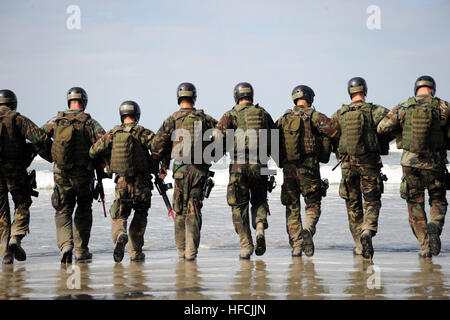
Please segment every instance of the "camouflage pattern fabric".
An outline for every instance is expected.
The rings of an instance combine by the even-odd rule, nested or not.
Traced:
[[[314,235],[316,231],[316,225],[319,219],[321,212],[321,181],[318,154],[304,156],[300,161],[287,161],[286,153],[283,142],[284,136],[282,128],[285,117],[284,115],[275,123],[280,130],[281,149],[280,162],[282,163],[284,180],[281,192],[281,203],[286,206],[286,227],[289,238],[289,242],[292,248],[301,247],[302,239],[300,236],[303,227],[307,229]],[[317,136],[322,135],[338,140],[340,136],[340,132],[336,123],[320,112],[314,111],[311,116],[312,133]],[[300,199],[300,195],[304,196],[305,206],[305,226],[302,225],[302,221],[300,213],[301,209]],[[300,106],[294,106],[293,110],[295,111],[308,108]]]
[[[173,208],[176,213],[175,222],[175,240],[178,253],[180,258],[192,259],[196,257],[200,240],[200,235],[202,223],[202,215],[201,211],[203,199],[203,189],[206,179],[208,168],[195,165],[174,165],[173,171],[174,183]]]
[[[179,257],[191,260],[195,259],[198,251],[202,221],[202,216],[201,212],[203,196],[203,189],[209,164],[185,164],[178,162],[174,164],[173,171],[174,185],[173,204],[173,208],[176,213],[174,230],[175,234],[175,241]],[[176,121],[174,115],[196,113],[197,109],[193,108],[191,109],[181,109],[171,115],[165,120],[156,134],[154,143],[151,148],[152,156],[162,161],[161,168],[168,169],[172,154],[172,150],[174,145],[171,137],[176,128]],[[204,113],[203,130],[214,129],[218,121]]]
[[[89,252],[88,246],[92,224],[92,212],[93,190],[94,175],[93,171],[94,167],[89,160],[89,165],[80,167],[75,166],[72,170],[62,170],[54,163],[54,180],[55,184],[52,199],[52,204],[56,211],[55,216],[55,220],[57,232],[57,245],[61,251],[67,248],[75,249],[75,255],[80,256]],[[106,133],[98,122],[91,117],[85,124],[85,135],[91,146]],[[56,117],[48,121],[43,127],[48,136],[53,138],[56,126]],[[78,113],[83,111],[77,110],[66,110],[65,113]],[[75,210],[75,215],[72,223],[72,216]],[[89,159],[89,155],[87,152],[85,156]]]
[[[153,187],[151,173],[156,174],[158,170],[158,165],[157,161],[151,161],[150,166],[150,172],[142,173],[137,173],[133,176],[129,177],[123,177],[115,174],[115,199],[110,209],[111,221],[112,242],[115,244],[120,234],[127,234],[127,221],[133,209],[134,211],[134,216],[129,228],[127,250],[132,260],[142,252],[142,248],[144,244],[144,235],[147,224],[148,211],[151,206],[151,199]],[[90,157],[94,159],[101,158],[106,158],[109,163],[113,146],[114,136],[115,129],[109,131],[91,147],[89,153]],[[151,149],[153,146],[155,135],[151,130],[143,128],[139,136],[140,142],[146,149]],[[136,123],[122,124],[122,127],[132,126],[136,126]]]
[[[401,197],[407,201],[409,216],[409,223],[413,232],[419,243],[420,249],[419,253],[422,254],[429,252],[429,245],[427,233],[427,218],[425,210],[425,189],[427,189],[429,194],[430,216],[430,222],[436,224],[440,234],[443,228],[448,204],[446,197],[445,175],[442,170],[430,170],[404,166],[403,171],[402,181],[400,189]]]
[[[0,162],[0,256],[3,257],[8,254],[8,244],[11,236],[16,236],[22,239],[29,231],[30,211],[29,211],[32,201],[28,185],[28,177],[25,165],[26,160],[18,162]],[[15,125],[19,137],[25,142],[26,138],[39,149],[43,149],[49,140],[44,131],[23,115],[17,115]],[[11,224],[10,210],[8,196],[8,192],[11,194],[14,205],[14,219]],[[6,107],[0,107],[0,114],[12,110]]]
[[[260,174],[261,164],[231,164],[229,169],[230,175],[229,183],[227,189],[227,202],[232,208],[232,219],[235,230],[240,239],[240,243],[242,248],[248,247],[254,249],[250,227],[249,202],[251,205],[251,220],[254,230],[259,222],[263,223],[264,229],[268,228],[267,216],[269,213],[269,209],[267,199],[267,185],[268,177]]]
[[[360,238],[363,232],[367,230],[371,230],[372,237],[377,233],[379,213],[381,206],[381,196],[383,192],[383,182],[381,178],[381,170],[382,164],[381,157],[379,152],[369,152],[360,156],[340,155],[342,175],[339,192],[341,198],[345,199],[347,210],[350,230],[356,245],[356,252],[360,252],[362,248]],[[389,112],[389,110],[379,105],[373,105],[371,117],[373,122],[368,128],[375,128]],[[341,109],[330,117],[337,122],[339,121]],[[363,101],[354,101],[348,106],[360,105]]]
[[[418,154],[404,150],[401,159],[401,164],[403,168],[403,173],[400,191],[401,197],[407,201],[409,216],[409,222],[413,232],[418,240],[420,248],[419,254],[425,254],[429,253],[429,241],[426,228],[427,222],[424,204],[425,197],[424,192],[428,188],[430,209],[430,220],[438,227],[439,233],[442,232],[447,208],[445,177],[445,166],[448,162],[447,157],[447,152],[444,144],[441,151]],[[400,135],[403,128],[406,114],[405,103],[401,103],[394,108],[389,113],[378,125],[377,130],[379,134],[393,134]],[[449,124],[449,103],[440,99],[440,125],[443,131]],[[432,100],[432,95],[420,95],[415,98],[421,103],[425,103]]]

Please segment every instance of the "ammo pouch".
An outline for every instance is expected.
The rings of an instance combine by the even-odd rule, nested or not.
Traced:
[[[346,141],[347,143],[346,148],[347,154],[353,156],[362,155],[366,153],[366,149],[364,143],[362,139],[363,135],[364,121],[364,116],[361,110],[358,110],[347,112],[344,116],[344,120],[346,125],[346,129],[344,133],[346,136]]]

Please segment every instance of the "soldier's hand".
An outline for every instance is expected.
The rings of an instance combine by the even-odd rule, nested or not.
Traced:
[[[163,169],[160,169],[158,176],[160,179],[164,180],[167,175],[167,171]]]

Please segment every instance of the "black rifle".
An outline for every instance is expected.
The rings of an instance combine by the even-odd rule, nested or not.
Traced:
[[[36,172],[37,171],[33,170],[29,172],[28,173],[28,185],[31,196],[36,197],[40,196],[39,195],[39,192],[35,190],[37,188],[36,177]]]
[[[204,198],[209,198],[211,191],[215,184],[213,178],[215,174],[216,173],[212,171],[208,171],[208,172],[205,183],[203,188],[203,192]]]
[[[172,206],[168,198],[167,193],[166,193],[168,189],[172,189],[173,185],[170,183],[164,183],[164,181],[158,177],[157,173],[155,176],[155,184],[157,189],[159,193],[162,197],[167,209],[168,209],[168,216],[171,216],[175,223],[175,220]]]
[[[96,181],[97,181],[96,185],[94,189],[94,199],[98,200],[98,202],[102,202],[103,209],[105,218],[107,217],[106,213],[105,202],[105,196],[103,184],[102,179],[107,178],[111,179],[113,175],[106,173],[103,169],[99,168],[95,169]]]
[[[270,176],[267,183],[267,190],[270,194],[276,186],[275,175],[270,175]]]
[[[326,197],[328,188],[329,188],[329,183],[328,179],[321,179],[320,189],[322,197]]]

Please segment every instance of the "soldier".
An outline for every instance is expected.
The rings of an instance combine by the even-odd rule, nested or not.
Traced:
[[[421,76],[416,81],[414,87],[415,96],[410,98],[405,102],[398,104],[379,124],[377,128],[379,134],[397,134],[397,148],[403,148],[401,160],[403,175],[400,189],[401,197],[407,201],[410,225],[415,236],[418,240],[420,248],[419,256],[426,258],[439,254],[441,245],[440,238],[447,209],[446,188],[450,187],[446,181],[447,152],[449,145],[450,132],[448,130],[449,122],[449,103],[435,96],[436,86],[434,79],[429,76]],[[430,209],[430,221],[427,225],[424,189],[428,189]]]
[[[43,127],[45,131],[53,140],[51,152],[54,163],[54,191],[52,195],[52,205],[56,211],[55,218],[57,233],[57,244],[61,252],[60,263],[72,263],[72,251],[75,250],[75,261],[85,261],[93,259],[88,247],[92,223],[92,206],[93,196],[94,166],[89,156],[89,148],[106,133],[98,122],[85,112],[88,100],[87,93],[82,88],[72,87],[67,94],[68,110],[58,112],[57,116],[48,121]],[[72,223],[72,215],[76,206],[74,219]]]
[[[206,146],[202,139],[207,130],[215,128],[217,121],[202,110],[194,108],[197,96],[196,88],[193,84],[185,82],[179,85],[177,89],[177,98],[180,109],[166,119],[156,134],[156,139],[151,152],[163,160],[160,172],[160,179],[165,178],[170,159],[174,159],[173,168],[174,187],[173,208],[176,213],[175,222],[175,240],[179,258],[189,260],[195,260],[198,252],[202,219],[201,209],[204,196],[204,188],[211,163],[202,156],[196,156],[195,150],[203,151]],[[176,137],[172,140],[173,133]]]
[[[381,139],[377,136],[376,126],[390,110],[381,106],[366,102],[367,86],[364,78],[356,77],[349,80],[348,85],[348,92],[351,98],[351,104],[342,106],[331,118],[339,122],[341,133],[338,145],[338,154],[341,163],[342,175],[339,192],[341,198],[345,199],[348,215],[349,225],[356,247],[353,251],[355,255],[361,255],[367,259],[371,259],[373,255],[372,237],[377,233],[379,212],[381,207],[381,196],[383,192],[383,184],[381,172],[382,163],[380,155],[387,154],[389,140]],[[364,197],[364,205],[362,197]]]
[[[27,138],[35,147],[35,150],[43,150],[48,147],[47,143],[49,141],[44,131],[37,126],[30,120],[16,111],[17,105],[17,99],[15,93],[9,90],[0,90],[0,253],[3,258],[3,264],[12,264],[14,259],[21,261],[26,261],[26,253],[21,245],[21,241],[29,231],[30,214],[29,209],[32,203],[29,177],[26,170],[33,159],[33,147],[25,142]],[[11,225],[8,191],[11,194],[15,209],[14,212],[14,220]]]
[[[145,261],[145,254],[141,251],[144,244],[144,235],[147,224],[148,211],[151,205],[151,191],[153,187],[151,173],[157,174],[159,168],[148,152],[155,136],[153,132],[138,124],[141,112],[138,104],[133,101],[125,101],[120,105],[119,112],[122,124],[109,131],[90,148],[89,154],[92,159],[97,159],[101,156],[106,157],[110,160],[110,171],[115,174],[115,200],[110,209],[112,238],[114,249],[113,257],[115,262],[121,262],[124,256],[124,250],[126,244],[131,261]],[[127,220],[133,208],[135,212],[129,230],[129,235],[127,235]]]
[[[331,121],[327,116],[315,110],[312,105],[315,94],[309,86],[299,85],[292,90],[292,98],[295,105],[292,109],[288,109],[282,117],[276,123],[280,131],[281,150],[280,155],[280,162],[283,169],[284,182],[282,186],[281,199],[282,204],[286,206],[286,227],[292,249],[292,256],[301,256],[303,250],[307,256],[312,256],[314,252],[314,244],[312,240],[321,212],[321,199],[326,193],[327,187],[321,179],[320,173],[319,162],[328,163],[331,150],[330,139],[339,139],[340,133],[335,122]],[[303,195],[305,202],[305,210],[306,218],[305,224],[303,228],[300,213],[300,195]]]
[[[227,202],[232,208],[232,218],[235,230],[239,236],[241,249],[239,256],[243,259],[249,259],[254,249],[249,219],[249,201],[251,204],[252,226],[256,231],[256,247],[255,252],[258,256],[263,255],[266,249],[264,230],[268,228],[267,217],[269,210],[267,199],[268,176],[260,173],[267,169],[267,159],[260,158],[260,146],[267,145],[268,156],[271,152],[270,139],[263,141],[258,139],[258,143],[250,144],[250,135],[245,140],[245,147],[239,146],[240,138],[239,130],[247,134],[254,132],[256,137],[260,137],[260,130],[266,130],[277,129],[269,113],[257,104],[253,105],[254,90],[250,83],[243,82],[236,85],[234,89],[234,97],[236,104],[231,110],[225,113],[219,121],[217,128],[227,140],[234,142],[234,148],[230,146],[227,148],[233,161],[230,165],[230,178],[227,190]],[[238,130],[232,139],[226,134]],[[269,133],[265,136],[269,139]]]

